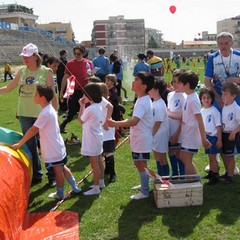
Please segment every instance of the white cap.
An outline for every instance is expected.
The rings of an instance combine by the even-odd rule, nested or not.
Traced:
[[[38,54],[38,50],[37,46],[31,43],[27,44],[27,45],[23,47],[22,52],[19,56],[28,57],[32,56],[34,54]]]

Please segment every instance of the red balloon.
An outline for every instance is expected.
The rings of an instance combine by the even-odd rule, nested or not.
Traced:
[[[171,5],[169,9],[172,14],[174,14],[176,11],[176,6],[172,5],[172,7]]]
[[[202,35],[200,34],[202,33],[198,33],[198,36]]]

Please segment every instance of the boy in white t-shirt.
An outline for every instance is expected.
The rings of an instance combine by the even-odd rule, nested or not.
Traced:
[[[198,152],[198,150],[201,146],[201,143],[207,149],[211,148],[211,144],[206,138],[206,136],[203,122],[200,110],[201,110],[201,106],[200,101],[197,94],[195,90],[199,80],[198,76],[191,70],[187,70],[179,76],[180,87],[181,91],[186,93],[187,97],[183,107],[182,118],[181,131],[182,143],[180,155],[180,160],[184,163],[185,167],[185,171],[186,175],[196,174],[196,170],[192,160],[193,160],[193,154]]]
[[[171,118],[171,114],[178,114],[181,118],[182,114],[182,111],[184,103],[186,98],[186,94],[180,91],[179,76],[185,71],[181,69],[176,69],[173,73],[173,78],[172,83],[174,90],[175,91],[170,92],[167,96],[169,123],[169,157],[171,165],[172,171],[172,175],[175,176],[181,175],[185,175],[185,168],[183,163],[179,158],[180,153],[181,149],[181,138],[180,133],[181,127],[181,121],[182,120],[178,119]]]
[[[36,92],[34,99],[35,103],[41,105],[42,109],[36,121],[32,127],[27,131],[20,142],[13,145],[12,148],[16,149],[21,147],[24,143],[34,136],[39,132],[41,149],[42,160],[46,163],[46,167],[53,167],[56,177],[57,188],[57,192],[49,194],[49,198],[64,199],[64,177],[72,187],[72,188],[75,193],[79,193],[81,190],[77,185],[75,180],[69,168],[65,165],[67,162],[66,150],[64,142],[60,133],[57,114],[50,102],[53,97],[53,91],[51,87],[44,85],[37,85]]]
[[[109,126],[114,127],[130,127],[130,145],[132,153],[133,160],[136,167],[139,173],[140,177],[141,185],[141,189],[139,193],[135,195],[131,196],[131,199],[138,200],[146,198],[149,196],[149,177],[145,171],[145,167],[147,167],[147,162],[150,158],[150,153],[152,149],[152,128],[153,124],[152,107],[152,102],[149,96],[148,97],[148,92],[152,89],[154,82],[154,76],[148,73],[144,72],[140,72],[136,74],[136,75],[132,84],[132,90],[137,94],[138,98],[134,106],[132,118],[120,121],[108,120]]]
[[[222,151],[222,155],[226,172],[224,173],[225,183],[228,184],[233,183],[233,175],[234,171],[235,163],[234,155],[240,154],[240,143],[239,139],[240,123],[240,107],[235,101],[239,93],[239,89],[236,83],[227,82],[223,84],[222,89],[222,100],[224,104],[222,111],[222,140],[223,144]]]

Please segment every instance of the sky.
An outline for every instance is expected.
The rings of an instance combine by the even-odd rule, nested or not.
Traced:
[[[110,16],[124,15],[124,19],[145,19],[145,27],[157,29],[163,33],[163,39],[167,41],[172,41],[178,44],[183,40],[190,41],[200,36],[201,31],[207,31],[210,33],[216,33],[217,29],[217,22],[222,20],[240,15],[240,4],[239,0],[84,0],[19,0],[15,1],[9,0],[5,0],[0,4],[11,4],[15,3],[25,6],[29,8],[33,8],[34,14],[39,16],[37,23],[42,24],[52,22],[60,22],[67,23],[71,22],[75,36],[75,40],[82,41],[87,40],[91,40],[91,34],[94,20],[108,20]],[[176,11],[173,15],[169,9],[171,5],[176,7]]]

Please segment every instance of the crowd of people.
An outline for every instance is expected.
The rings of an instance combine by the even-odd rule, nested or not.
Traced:
[[[169,90],[164,78],[165,68],[163,60],[159,57],[155,56],[152,50],[137,55],[138,62],[133,69],[133,76],[132,89],[135,95],[132,117],[128,119],[123,118],[124,109],[121,103],[121,93],[124,67],[117,50],[107,58],[104,47],[98,50],[99,55],[91,61],[87,57],[87,52],[83,44],[73,48],[74,58],[67,61],[67,54],[65,50],[60,51],[60,59],[50,56],[40,56],[36,45],[30,43],[24,47],[21,54],[24,64],[10,83],[4,87],[0,88],[0,94],[5,94],[18,86],[19,90],[17,115],[20,121],[24,137],[21,141],[11,146],[16,149],[26,143],[32,155],[33,171],[33,183],[42,182],[42,171],[37,146],[39,138],[42,157],[48,171],[49,186],[56,186],[57,190],[48,197],[62,199],[64,195],[63,181],[65,177],[76,194],[81,192],[70,170],[66,165],[67,161],[67,156],[62,134],[66,133],[66,125],[73,120],[74,116],[78,113],[78,121],[82,126],[82,134],[81,155],[88,156],[93,172],[93,187],[83,195],[98,195],[105,186],[104,175],[109,175],[109,182],[116,182],[116,177],[114,155],[116,140],[121,133],[120,128],[130,128],[130,145],[133,161],[140,178],[140,185],[133,188],[141,190],[130,199],[138,200],[149,197],[149,177],[146,170],[151,151],[156,161],[157,171],[160,176],[172,176],[197,178],[197,172],[193,162],[193,157],[202,145],[209,157],[209,172],[206,177],[209,185],[216,184],[222,177],[226,185],[234,182],[233,174],[236,167],[235,157],[240,151],[240,103],[239,99],[240,69],[240,52],[233,49],[233,38],[230,33],[224,32],[217,36],[219,51],[212,53],[208,58],[205,75],[205,85],[197,95],[196,88],[199,82],[199,77],[194,71],[178,68],[174,70],[167,67],[166,71],[173,70],[172,85],[172,91]],[[219,153],[224,161],[225,173],[220,176],[218,162]],[[58,121],[58,110],[66,112],[66,116],[59,125]],[[57,90],[52,73],[57,73]],[[105,167],[102,161],[105,157]]]

